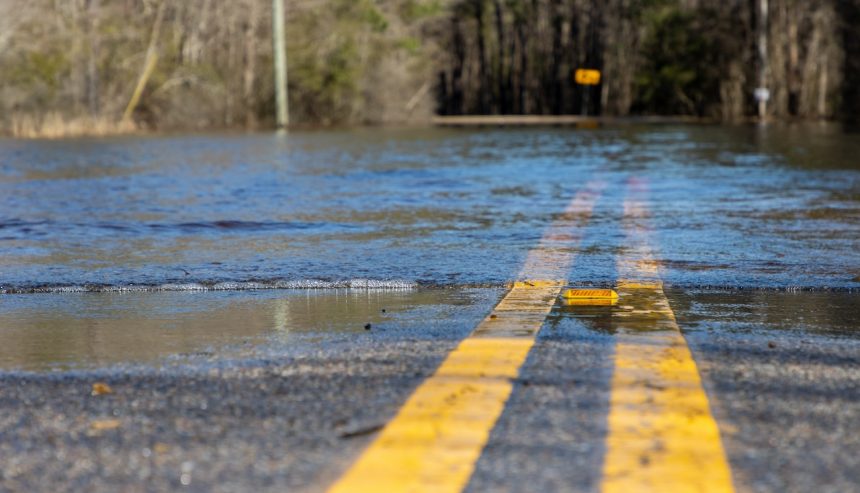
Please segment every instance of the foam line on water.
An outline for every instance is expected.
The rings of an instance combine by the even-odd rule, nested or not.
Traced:
[[[207,291],[240,291],[290,289],[360,289],[383,290],[409,290],[419,287],[417,282],[406,280],[351,279],[330,281],[310,279],[308,280],[244,281],[165,283],[154,285],[131,284],[105,285],[58,285],[24,286],[19,287],[7,286],[0,288],[0,293],[5,294],[40,293],[74,293],[97,292],[150,292],[165,291],[184,292]]]
[[[168,282],[156,284],[82,284],[72,285],[48,284],[0,285],[0,294],[67,293],[184,292],[227,291],[330,289],[407,290],[421,288],[444,289],[497,288],[509,287],[510,283],[487,282],[483,283],[443,283],[428,281],[368,279],[322,280],[320,279],[302,279],[298,280],[207,281]],[[672,283],[664,282],[663,287],[668,290],[735,292],[835,292],[860,293],[860,289],[848,286],[808,285],[719,285],[695,283]],[[613,288],[612,282],[583,280],[573,287],[588,288]]]

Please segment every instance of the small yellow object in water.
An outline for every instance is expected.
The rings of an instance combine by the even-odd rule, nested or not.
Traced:
[[[572,288],[563,290],[561,295],[561,297],[568,300],[575,299],[609,300],[618,300],[618,293],[611,289],[582,289]]]
[[[96,396],[108,394],[112,394],[113,392],[112,388],[108,384],[99,382],[93,384],[91,394],[92,396]]]
[[[561,302],[562,306],[613,306],[617,304],[618,300],[617,298],[562,298]]]

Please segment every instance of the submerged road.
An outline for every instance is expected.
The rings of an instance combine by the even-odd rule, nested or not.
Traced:
[[[650,221],[648,181],[629,180],[621,215],[626,247],[616,260],[618,301],[560,299],[564,286],[575,284],[576,258],[595,203],[607,184],[597,179],[584,185],[528,255],[517,280],[509,290],[471,289],[427,303],[408,303],[387,313],[384,324],[318,341],[294,337],[286,347],[234,346],[219,354],[188,354],[160,367],[131,366],[49,373],[0,373],[0,485],[3,491],[452,491],[714,491],[857,491],[860,480],[860,346],[856,295],[735,292],[664,292]],[[781,306],[791,296],[810,304],[811,322],[803,309],[764,318],[737,310],[738,302],[765,307]],[[342,323],[359,326],[369,313],[347,309]],[[837,323],[814,319],[830,309],[842,312]],[[377,308],[387,304],[385,293],[376,297]]]
[[[20,195],[1,199],[21,217],[2,218],[0,318],[0,491],[535,492],[860,492],[860,319],[857,268],[859,175],[854,169],[798,170],[745,155],[728,156],[722,133],[705,138],[671,129],[596,130],[594,135],[551,133],[469,134],[433,134],[433,139],[467,147],[453,170],[439,171],[403,149],[348,151],[356,170],[304,162],[282,169],[268,163],[226,165],[210,155],[181,173],[201,186],[142,205],[133,198],[163,185],[170,174],[157,163],[70,165],[34,172],[13,159],[0,185]],[[49,211],[59,199],[35,194],[38,187],[59,190],[72,186],[106,187],[130,208],[70,222],[26,216],[29,209]],[[618,298],[565,298],[570,287],[615,289]],[[294,181],[316,190],[297,200],[271,184]],[[495,144],[524,155],[543,148],[534,143],[552,143],[547,154],[513,159],[492,152]],[[687,165],[660,154],[668,149],[712,162]],[[568,139],[586,156],[565,161]],[[331,184],[344,194],[336,198],[318,191]],[[639,161],[617,155],[636,147]],[[220,191],[232,180],[239,184],[227,195]],[[278,275],[256,275],[261,264]]]

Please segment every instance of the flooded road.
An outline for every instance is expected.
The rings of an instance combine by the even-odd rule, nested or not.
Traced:
[[[763,127],[624,125],[591,129],[371,129],[317,133],[43,141],[0,141],[0,491],[355,491],[370,484],[370,491],[604,491],[843,492],[860,485],[860,139],[831,125]],[[616,298],[567,300],[560,295],[570,286],[616,288]]]
[[[250,348],[277,354],[290,351],[290,346],[310,343],[322,345],[331,341],[370,332],[402,336],[420,334],[419,324],[428,319],[443,321],[464,310],[482,310],[497,297],[501,289],[453,289],[370,290],[352,289],[253,291],[11,294],[5,296],[0,313],[0,370],[46,371],[85,370],[107,366],[151,364],[172,359],[178,363],[187,357],[225,358],[234,352],[241,354]]]
[[[576,192],[591,179],[606,184],[595,208],[576,281],[599,284],[613,281],[612,259],[625,248],[618,227],[625,183],[632,179],[649,182],[665,282],[678,287],[724,287],[844,289],[860,287],[860,162],[860,137],[831,126],[625,126],[591,129],[556,128],[458,131],[438,129],[377,129],[288,135],[159,137],[57,141],[0,141],[0,291],[164,288],[168,289],[336,286],[501,286],[515,278],[528,250]]]

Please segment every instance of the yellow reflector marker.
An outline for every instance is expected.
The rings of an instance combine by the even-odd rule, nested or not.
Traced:
[[[618,303],[618,298],[578,298],[568,299],[561,297],[561,306],[612,306]]]
[[[580,289],[574,288],[572,289],[565,289],[562,293],[562,297],[568,300],[580,299],[591,300],[603,299],[610,300],[618,300],[618,293],[611,289]]]
[[[612,378],[606,454],[601,489],[603,493],[653,492],[668,493],[694,492],[713,493],[730,493],[734,491],[729,467],[716,422],[712,416],[697,368],[657,276],[659,264],[652,259],[643,201],[628,198],[625,202],[624,221],[628,244],[637,255],[630,258],[618,258],[617,271],[630,280],[619,281],[620,305],[613,314],[617,333],[614,374]],[[642,192],[631,185],[627,192]]]
[[[528,280],[514,283],[508,293],[478,326],[442,363],[435,373],[418,387],[394,417],[345,474],[329,489],[330,493],[460,492],[466,485],[484,446],[513,389],[513,382],[534,343],[536,335],[556,301],[566,282],[551,280],[565,277],[571,265],[580,229],[587,223],[600,186],[594,183],[576,195],[563,216],[550,226],[538,246],[530,251],[520,278],[549,280]]]

